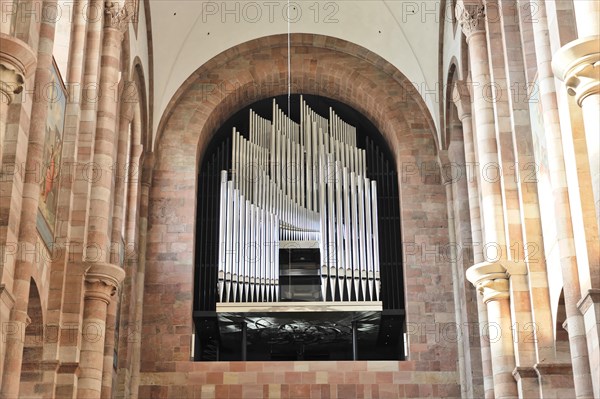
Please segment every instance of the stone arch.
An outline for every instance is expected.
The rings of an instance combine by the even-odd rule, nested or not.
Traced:
[[[303,90],[308,94],[324,95],[347,103],[377,123],[387,119],[382,114],[393,100],[415,108],[402,112],[396,109],[388,114],[395,117],[417,113],[423,128],[429,130],[436,141],[434,122],[419,92],[405,76],[391,64],[376,54],[355,44],[339,39],[320,35],[306,34],[291,34],[292,86],[294,91]],[[234,109],[238,109],[260,99],[287,93],[287,61],[283,63],[283,55],[287,55],[287,35],[274,35],[250,41],[229,49],[210,60],[193,73],[181,86],[174,95],[162,116],[157,129],[157,148],[164,146],[162,135],[171,131],[176,122],[193,123],[200,120],[207,111],[217,110],[219,122]],[[376,86],[390,85],[382,91],[383,103],[375,103],[372,96],[361,96],[356,90],[340,92],[340,87],[348,86],[350,82],[359,89],[372,89]],[[193,94],[201,96],[202,103],[184,104],[186,98]],[[382,129],[381,123],[377,126],[389,140],[393,134],[389,125]],[[185,105],[185,115],[182,120],[174,121],[178,113],[175,109]],[[336,65],[337,70],[328,70],[313,63],[315,57],[319,57],[320,66]],[[282,61],[274,65],[269,62],[269,57],[280,57]],[[226,79],[239,72],[244,72],[231,81]],[[204,126],[213,128],[215,121],[210,120]],[[247,69],[232,60],[243,60]],[[407,122],[403,116],[398,122]],[[213,105],[218,105],[220,109],[214,109]]]
[[[195,216],[198,166],[209,142],[220,125],[232,114],[257,100],[287,93],[287,35],[276,35],[253,40],[225,51],[200,67],[182,86],[171,101],[159,124],[149,208],[143,322],[143,336],[142,371],[167,367],[175,361],[189,359],[192,329],[192,308]],[[383,135],[394,155],[399,174],[402,242],[408,249],[404,264],[407,322],[423,325],[452,300],[452,285],[448,275],[449,263],[447,257],[426,255],[430,251],[447,245],[446,200],[437,157],[437,139],[433,121],[419,93],[403,74],[376,54],[349,42],[324,36],[308,34],[294,34],[291,38],[291,71],[293,92],[325,96],[347,104],[366,116]],[[430,349],[416,343],[426,342],[426,330],[420,328],[408,337],[410,351],[409,357],[417,359]],[[456,359],[456,344],[444,341],[432,356],[441,360]],[[437,284],[424,284],[422,278],[434,279]]]

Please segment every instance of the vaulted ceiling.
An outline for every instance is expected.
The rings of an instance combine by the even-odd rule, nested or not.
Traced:
[[[414,83],[425,100],[433,118],[437,124],[439,111],[437,104],[436,86],[438,79],[438,71],[440,0],[429,0],[421,2],[397,0],[290,1],[233,1],[215,2],[195,0],[150,0],[153,42],[155,114],[153,123],[155,130],[166,107],[181,84],[198,68],[213,57],[230,48],[250,40],[269,35],[290,33],[312,33],[343,39],[361,46],[379,55],[393,65]]]

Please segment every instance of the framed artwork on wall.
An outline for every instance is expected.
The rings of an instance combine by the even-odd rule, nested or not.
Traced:
[[[40,99],[47,102],[48,110],[42,160],[39,179],[40,188],[39,207],[39,216],[38,227],[47,246],[51,240],[55,230],[58,199],[60,168],[61,162],[66,104],[66,89],[55,62],[52,68],[52,82],[40,92]]]

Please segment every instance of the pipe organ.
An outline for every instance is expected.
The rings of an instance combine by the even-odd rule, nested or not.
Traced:
[[[377,129],[364,116],[346,105],[324,97],[291,95],[259,101],[233,115],[217,130],[199,166],[196,223],[194,323],[194,359],[201,361],[329,360],[396,360],[404,358],[404,303],[398,177],[392,154]]]
[[[272,120],[267,120],[251,110],[249,114],[249,131],[246,137],[234,128],[231,135],[231,170],[221,170],[219,195],[217,293],[219,303],[243,303],[278,302],[282,300],[280,280],[280,249],[285,248],[314,248],[319,254],[318,274],[320,278],[319,300],[326,302],[367,302],[380,301],[381,291],[377,183],[367,177],[367,152],[357,146],[357,130],[344,121],[330,108],[328,117],[323,117],[311,109],[301,96],[300,103],[300,122],[296,123],[280,109],[274,99],[272,106]]]

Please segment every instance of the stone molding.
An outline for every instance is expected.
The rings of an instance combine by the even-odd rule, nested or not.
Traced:
[[[593,36],[572,41],[557,51],[553,56],[552,65],[554,73],[567,87],[567,91],[569,95],[574,96],[579,106],[589,95],[600,94],[600,36]]]
[[[463,1],[456,3],[455,12],[457,21],[466,37],[468,43],[470,38],[474,35],[480,33],[485,33],[485,19],[486,15],[485,10],[485,5],[478,1],[474,3],[473,2],[465,4]]]
[[[94,263],[90,265],[85,274],[85,298],[100,300],[110,304],[111,297],[114,296],[118,288],[125,277],[125,271],[120,267],[112,264],[104,263]]]
[[[29,45],[21,40],[15,37],[0,33],[0,62],[11,64],[22,74],[23,74],[25,79],[29,78],[34,71],[37,63],[37,57]]]
[[[12,309],[15,303],[15,299],[11,292],[8,290],[5,284],[0,284],[0,301],[4,302],[6,306],[10,309]]]
[[[533,367],[537,373],[541,377],[547,375],[562,375],[566,376],[568,375],[572,375],[573,371],[572,370],[572,365],[569,363],[562,363],[554,362],[552,363],[536,363]]]
[[[56,372],[59,369],[60,363],[58,360],[42,360],[40,365],[40,369],[44,371]]]
[[[79,363],[77,362],[61,362],[59,365],[57,372],[59,374],[74,374],[78,377],[80,373]]]
[[[516,381],[518,382],[523,379],[532,378],[538,378],[538,374],[535,368],[533,367],[522,367],[516,366],[512,373],[512,374]]]
[[[483,296],[484,303],[488,303],[489,301],[509,298],[509,277],[506,268],[499,262],[492,263],[488,262],[481,262],[470,267],[466,272],[466,277],[476,288]]]
[[[587,291],[580,301],[578,301],[577,306],[581,314],[585,314],[588,310],[593,304],[600,304],[600,289],[592,288]]]
[[[6,101],[9,105],[14,100],[14,96],[22,91],[24,86],[25,80],[31,75],[35,68],[37,61],[36,57],[31,48],[24,42],[14,37],[4,34],[0,34],[0,93],[4,98],[0,101]]]

